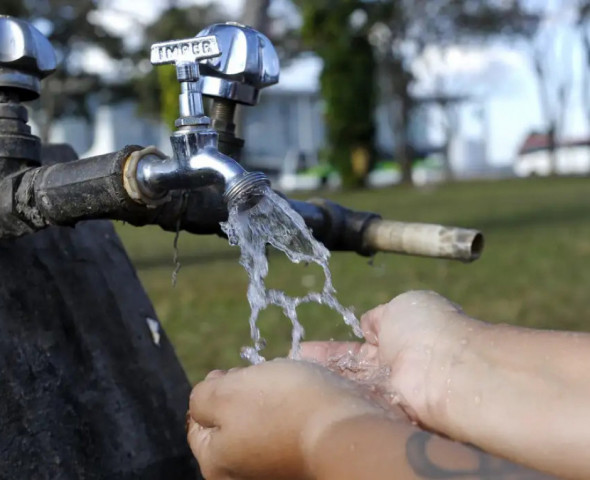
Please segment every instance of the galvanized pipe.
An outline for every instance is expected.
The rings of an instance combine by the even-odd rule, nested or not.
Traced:
[[[132,156],[150,150],[135,146],[129,146],[119,151],[96,157],[30,169],[16,176],[4,179],[0,184],[0,238],[11,238],[31,233],[51,225],[73,225],[79,221],[97,218],[106,218],[123,220],[135,225],[157,224],[166,230],[181,229],[200,234],[221,233],[219,222],[227,220],[227,207],[218,188],[208,187],[194,190],[186,195],[176,192],[162,202],[146,207],[131,198],[123,180],[125,167]],[[316,199],[309,202],[289,200],[290,204],[304,219],[316,238],[324,243],[332,251],[354,251],[362,255],[370,255],[380,251],[422,256],[454,259],[468,262],[479,258],[483,248],[483,236],[479,231],[439,225],[382,220],[377,214],[351,210],[328,200]],[[239,182],[232,190],[240,191]]]
[[[363,235],[363,241],[366,248],[375,252],[380,251],[419,256],[452,259],[468,262],[476,260],[482,253],[484,242],[482,233],[476,230],[434,224],[412,223],[375,219],[368,224]]]

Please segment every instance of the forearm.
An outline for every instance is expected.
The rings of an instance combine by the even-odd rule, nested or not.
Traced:
[[[366,478],[374,480],[444,479],[493,480],[538,480],[551,478],[542,474],[491,456],[481,451],[420,430],[406,422],[389,420],[379,416],[365,416],[347,420],[334,425],[320,437],[312,452],[310,464],[311,477],[317,480],[356,480]]]
[[[432,409],[434,428],[462,441],[471,443],[503,457],[550,472],[565,478],[590,478],[590,457],[586,454],[590,439],[590,383],[586,368],[590,361],[590,335],[540,331],[505,326],[482,325],[477,327],[467,338],[463,347],[458,349],[448,365],[441,366],[447,379],[439,382],[439,391]]]

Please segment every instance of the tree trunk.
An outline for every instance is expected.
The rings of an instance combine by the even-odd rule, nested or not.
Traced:
[[[268,34],[269,25],[268,24],[268,9],[270,5],[270,0],[245,0],[240,18],[240,22],[245,25],[249,26],[265,34]],[[236,126],[236,135],[241,138],[243,138],[243,108],[247,108],[249,107],[238,106],[235,111],[234,116],[234,123]]]
[[[270,5],[270,0],[245,0],[241,16],[241,23],[251,27],[265,34],[268,34],[268,16],[267,12]]]
[[[445,138],[443,157],[443,165],[445,181],[449,182],[453,181],[455,177],[451,160],[451,151],[452,143],[457,132],[457,125],[456,112],[452,103],[442,101],[441,107],[446,118],[444,122]]]
[[[557,127],[554,122],[551,122],[547,131],[548,147],[549,160],[550,168],[550,175],[556,175],[558,172],[558,167],[557,169],[558,161],[557,152],[556,133]]]
[[[195,480],[198,469],[186,441],[185,422],[190,386],[166,335],[161,330],[159,339],[153,334],[148,319],[158,319],[119,240],[109,221],[92,221],[79,224],[74,228],[53,227],[15,240],[0,240],[0,370],[2,374],[2,394],[0,398],[0,477],[9,479],[121,478],[163,479],[167,478]],[[43,160],[71,158],[72,148],[52,148]]]
[[[59,89],[55,88],[55,80],[50,77],[46,79],[43,85],[44,90],[47,90],[46,94],[41,95],[42,116],[43,120],[40,126],[39,138],[44,145],[49,143],[49,139],[51,132],[52,125],[55,115],[56,100],[60,96],[56,93],[51,92],[52,89],[59,91]]]
[[[533,57],[539,91],[539,97],[547,128],[546,132],[548,143],[549,165],[550,175],[557,174],[558,161],[557,148],[557,140],[564,126],[568,98],[571,88],[571,78],[565,78],[557,84],[553,86],[556,93],[556,99],[552,102],[550,86],[551,78],[548,74],[543,62],[545,58],[546,52],[537,49]]]
[[[582,86],[584,106],[586,116],[587,124],[587,128],[590,128],[590,34],[586,34],[583,30],[581,34],[584,56],[586,62],[583,68],[583,73]],[[590,148],[587,153],[590,157]]]
[[[400,166],[401,180],[401,184],[406,185],[413,185],[413,179],[412,175],[413,165],[413,153],[408,141],[408,137],[411,109],[411,100],[408,94],[404,94],[398,101],[398,106],[396,110],[394,126],[395,132],[395,152]]]

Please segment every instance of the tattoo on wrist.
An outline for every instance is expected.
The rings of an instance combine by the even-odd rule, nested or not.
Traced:
[[[424,431],[419,431],[411,434],[406,443],[406,452],[409,465],[419,477],[428,480],[466,479],[491,480],[546,480],[554,478],[527,468],[493,456],[475,447],[465,445],[473,454],[477,460],[477,467],[473,469],[452,469],[439,465],[429,457],[428,445],[434,435]]]

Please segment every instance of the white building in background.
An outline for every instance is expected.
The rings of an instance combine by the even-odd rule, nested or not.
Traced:
[[[555,166],[552,165],[552,157],[549,146],[548,135],[532,133],[525,140],[519,151],[514,164],[514,172],[518,177],[547,176],[552,174],[567,175],[586,175],[590,173],[590,138],[557,140],[555,147]]]
[[[81,158],[98,155],[118,150],[126,145],[135,144],[144,146],[153,145],[170,154],[169,131],[164,125],[137,115],[137,105],[133,102],[123,102],[118,104],[97,106],[91,123],[86,122],[84,118],[66,118],[58,121],[51,127],[50,142],[55,143],[68,143],[73,147]],[[31,123],[34,131],[36,130],[33,116]]]

